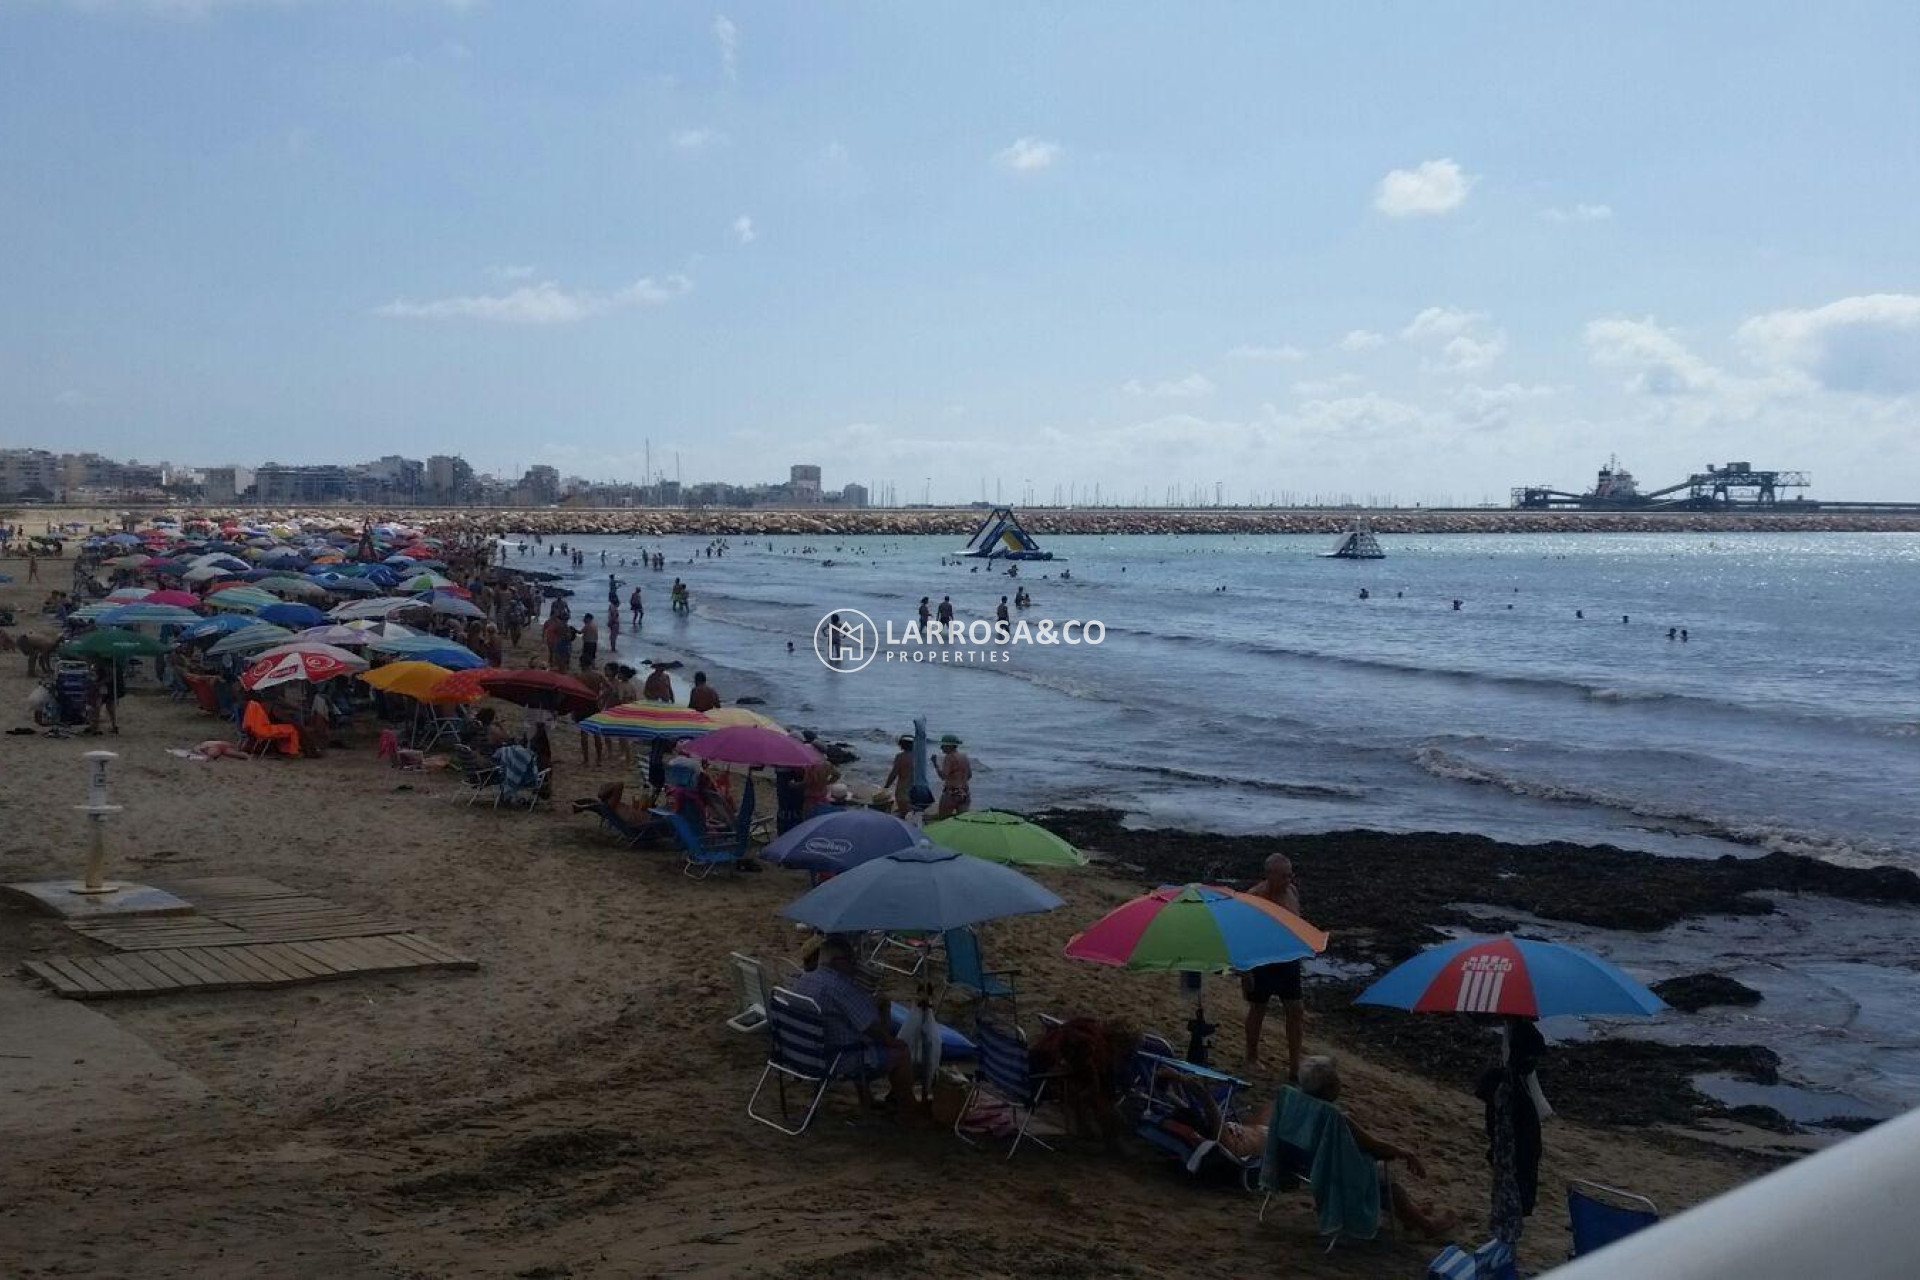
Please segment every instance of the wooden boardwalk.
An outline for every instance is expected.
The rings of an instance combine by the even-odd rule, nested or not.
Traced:
[[[349,977],[442,968],[475,969],[477,962],[394,924],[261,878],[236,876],[181,881],[177,892],[196,906],[196,913],[73,923],[74,931],[116,949],[119,954],[56,957],[26,962],[24,969],[64,997],[82,999],[284,986]]]

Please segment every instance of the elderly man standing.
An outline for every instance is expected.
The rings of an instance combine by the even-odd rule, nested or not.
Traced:
[[[1256,1068],[1260,1037],[1269,1001],[1277,996],[1282,1003],[1288,1051],[1288,1079],[1297,1081],[1300,1069],[1304,1028],[1304,1010],[1300,960],[1256,967],[1242,975],[1242,989],[1249,1006],[1246,1021],[1246,1064],[1249,1071]],[[1265,899],[1298,916],[1302,912],[1290,858],[1276,852],[1267,859],[1263,879],[1248,887],[1248,893]]]
[[[785,984],[789,990],[815,1001],[826,1022],[828,1050],[848,1054],[846,1061],[855,1061],[871,1072],[885,1072],[891,1084],[890,1105],[904,1109],[913,1099],[913,1074],[908,1046],[892,1033],[885,1003],[854,980],[856,969],[853,950],[845,939],[831,934],[820,943],[817,965]]]

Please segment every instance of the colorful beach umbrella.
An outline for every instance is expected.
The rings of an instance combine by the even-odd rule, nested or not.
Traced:
[[[874,859],[918,844],[922,837],[916,829],[894,815],[871,809],[848,809],[807,819],[766,845],[761,855],[766,861],[792,869],[839,874]]]
[[[405,610],[426,608],[422,602],[411,597],[385,596],[353,601],[334,607],[330,615],[337,620],[348,621],[358,619],[382,619]]]
[[[524,707],[543,709],[563,714],[594,711],[598,704],[595,692],[581,681],[564,673],[538,669],[508,670],[488,667],[456,672],[441,683],[440,690],[474,696],[490,696]]]
[[[1087,860],[1072,845],[1046,829],[1012,814],[988,810],[965,813],[928,824],[925,829],[927,838],[938,844],[981,858],[1011,865],[1069,867],[1085,865]]]
[[[201,603],[199,597],[190,592],[173,589],[151,592],[142,602],[149,605],[168,605],[191,610],[198,608]]]
[[[245,689],[258,690],[296,681],[320,682],[364,670],[366,665],[363,659],[345,651],[321,644],[295,644],[264,654],[241,675],[240,682]]]
[[[1399,1008],[1415,1012],[1462,1012],[1538,1018],[1565,1015],[1600,1016],[1653,1016],[1668,1007],[1645,986],[1605,960],[1574,947],[1505,935],[1497,937],[1471,937],[1434,946],[1389,971],[1358,997],[1356,1002]]]
[[[665,703],[640,701],[609,708],[587,718],[579,725],[583,732],[613,737],[646,739],[661,738],[671,739],[696,737],[715,731],[718,727],[702,713]]]
[[[1263,965],[1299,960],[1325,950],[1327,935],[1296,915],[1263,898],[1219,886],[1195,883],[1182,886],[1164,886],[1119,906],[1070,941],[1064,951],[1067,957],[1136,970],[1192,972],[1245,971]]]
[[[209,647],[208,653],[213,656],[250,653],[265,649],[293,638],[293,633],[285,628],[255,621],[243,629],[234,632]]]
[[[1009,916],[1047,912],[1064,904],[1062,898],[1015,870],[925,843],[877,857],[832,878],[781,910],[781,915],[831,934],[873,931],[947,931]]]
[[[820,763],[824,757],[814,748],[774,730],[753,726],[720,727],[687,746],[687,753],[699,759],[725,764],[805,769]]]
[[[204,605],[214,609],[254,613],[263,608],[281,603],[278,597],[249,586],[236,586],[221,590],[211,590],[204,598]]]
[[[154,589],[137,587],[120,587],[109,593],[105,598],[105,603],[118,604],[131,603],[145,599],[155,593]]]
[[[363,672],[357,677],[370,685],[383,691],[415,698],[424,701],[436,701],[435,687],[451,673],[448,668],[424,661],[403,661],[392,663]],[[471,698],[453,698],[448,701],[471,701]]]
[[[744,707],[735,706],[715,708],[704,713],[717,724],[728,727],[739,726],[754,726],[784,732],[781,726],[771,718]]]

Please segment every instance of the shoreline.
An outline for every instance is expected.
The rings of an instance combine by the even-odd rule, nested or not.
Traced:
[[[969,536],[985,516],[983,508],[545,508],[321,507],[197,504],[24,506],[0,504],[0,513],[33,529],[69,521],[116,525],[117,512],[271,523],[312,520],[356,528],[365,520],[414,523],[443,538],[502,534],[733,537],[792,536]],[[1223,535],[1337,535],[1358,520],[1384,535],[1625,533],[1920,533],[1920,510],[1897,512],[1794,510],[1791,505],[1771,511],[1535,511],[1501,508],[1467,509],[1042,508],[1019,508],[1020,521],[1034,536]]]

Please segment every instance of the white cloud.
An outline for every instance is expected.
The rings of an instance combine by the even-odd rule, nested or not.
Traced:
[[[1131,379],[1122,385],[1122,389],[1127,395],[1169,398],[1201,398],[1211,395],[1215,389],[1214,384],[1202,374],[1193,373],[1181,378],[1156,381],[1149,384],[1137,379]]]
[[[1278,363],[1295,362],[1306,359],[1307,352],[1300,348],[1289,344],[1269,345],[1244,344],[1227,351],[1228,358],[1253,361]]]
[[[513,281],[530,279],[538,273],[538,268],[532,265],[520,265],[506,264],[489,267],[488,274],[493,278],[505,281]]]
[[[1470,384],[1460,387],[1453,395],[1456,417],[1464,426],[1484,430],[1501,428],[1509,424],[1515,409],[1521,405],[1555,395],[1558,389],[1544,385],[1531,385],[1509,382],[1493,387]]]
[[[1353,329],[1342,337],[1337,345],[1344,351],[1357,352],[1374,349],[1384,345],[1388,340],[1385,336],[1377,332],[1363,329]]]
[[[1454,372],[1472,372],[1491,365],[1506,349],[1505,332],[1491,326],[1485,313],[1450,307],[1431,306],[1418,313],[1402,332],[1402,338],[1430,347],[1433,353],[1423,360],[1423,367],[1431,371]]]
[[[612,292],[568,291],[550,280],[522,286],[500,294],[464,295],[424,301],[397,299],[374,309],[376,315],[397,319],[467,319],[500,323],[544,326],[570,324],[634,306],[662,304],[689,292],[693,286],[685,276],[675,275],[659,279],[647,276]]]
[[[1057,143],[1034,137],[1021,137],[995,155],[994,160],[1002,166],[1017,172],[1038,172],[1052,167],[1062,155],[1062,147]]]
[[[1550,221],[1559,222],[1586,222],[1607,220],[1612,218],[1614,212],[1609,205],[1603,204],[1576,203],[1570,206],[1549,208],[1543,211],[1543,217]]]
[[[1724,388],[1727,380],[1720,370],[1693,352],[1676,333],[1648,317],[1644,319],[1610,318],[1588,322],[1583,333],[1591,358],[1600,365],[1630,370],[1628,389],[1653,396],[1678,396]]]
[[[1868,394],[1901,395],[1920,390],[1920,295],[1876,294],[1843,298],[1812,309],[1784,309],[1748,318],[1737,330],[1735,339],[1750,357],[1772,371],[1792,375],[1829,390]]]
[[[669,134],[668,142],[674,149],[691,153],[696,153],[724,143],[728,140],[725,134],[715,129],[707,127],[691,127],[677,130]]]
[[[1449,213],[1464,203],[1476,178],[1463,172],[1456,162],[1448,158],[1424,161],[1412,170],[1400,169],[1392,170],[1380,181],[1373,205],[1382,213],[1392,217],[1433,216]]]
[[[750,216],[743,214],[734,219],[731,225],[732,233],[740,244],[749,244],[757,239],[757,232],[754,226],[753,220]]]
[[[1336,396],[1342,391],[1359,384],[1362,380],[1359,375],[1344,371],[1322,379],[1301,380],[1294,383],[1291,390],[1297,396],[1309,399],[1324,399]]]
[[[727,15],[716,15],[711,28],[719,55],[723,74],[728,81],[737,81],[737,61],[738,27]]]

